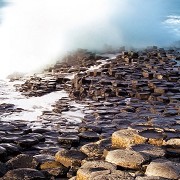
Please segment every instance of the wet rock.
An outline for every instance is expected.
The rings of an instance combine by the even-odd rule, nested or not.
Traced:
[[[13,158],[6,162],[7,167],[10,169],[26,168],[30,168],[35,169],[37,167],[38,163],[36,159],[29,155],[23,154],[21,154]]]
[[[166,148],[166,153],[168,158],[171,157],[176,157],[174,158],[178,157],[176,158],[180,157],[180,148],[178,147],[172,148],[168,147],[170,148]]]
[[[81,161],[87,157],[85,154],[77,150],[64,150],[57,152],[55,155],[55,161],[59,162],[65,166],[65,167],[74,166],[79,166],[81,165]]]
[[[46,178],[43,173],[37,170],[28,168],[19,168],[21,169],[16,169],[8,171],[3,177],[2,180],[18,180],[22,179],[21,180],[25,179],[30,180],[34,179],[41,180],[46,180]]]
[[[95,132],[91,131],[84,131],[86,132],[79,133],[78,136],[83,139],[90,140],[99,140],[99,134]]]
[[[35,137],[27,135],[25,135],[23,136],[18,139],[17,139],[16,143],[20,146],[24,148],[28,148],[39,143],[39,140]]]
[[[169,179],[178,179],[180,177],[180,173],[179,168],[180,170],[180,164],[178,163],[174,163],[170,161],[163,159],[158,159],[153,161],[147,166],[147,168],[145,174],[148,176],[157,176]]]
[[[130,150],[126,150],[116,149],[118,150],[114,150],[107,152],[107,154],[105,160],[112,163],[116,164],[116,165],[124,168],[135,169],[141,169],[143,164],[149,160],[149,157],[145,155],[142,153]]]
[[[102,129],[101,127],[98,127],[94,125],[81,125],[79,129],[79,132],[89,131],[93,131],[99,133],[101,133]]]
[[[79,142],[79,137],[75,135],[62,135],[58,137],[58,142],[61,144],[70,144],[72,146],[78,146]]]
[[[0,162],[0,177],[4,176],[7,171],[7,167],[4,163]]]
[[[130,146],[134,144],[142,144],[146,142],[147,140],[148,139],[138,134],[138,131],[131,129],[124,129],[126,130],[121,130],[117,131],[112,134],[112,146],[114,147],[121,148],[125,148]]]
[[[16,127],[15,126],[8,123],[3,123],[2,125],[1,123],[0,130],[1,131],[5,131],[5,132],[9,131],[13,131]]]
[[[1,143],[0,146],[6,149],[7,153],[7,155],[16,155],[20,153],[21,152],[21,148],[18,146],[12,143]]]
[[[0,161],[5,161],[7,157],[7,152],[5,148],[1,146],[0,147]]]
[[[76,180],[87,180],[92,179],[93,176],[94,178],[94,174],[99,175],[103,173],[111,174],[110,173],[116,170],[116,166],[110,163],[102,161],[90,161],[92,162],[87,162],[83,164],[77,172],[77,175]]]
[[[21,137],[20,135],[13,135],[7,134],[3,136],[1,136],[3,144],[4,143],[14,143],[17,139]]]

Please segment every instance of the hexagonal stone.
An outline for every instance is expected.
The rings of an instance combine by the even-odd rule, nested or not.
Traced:
[[[22,147],[24,148],[28,148],[39,143],[39,139],[38,141],[37,137],[34,137],[29,135],[25,135],[21,137],[16,140],[16,143]]]
[[[180,163],[176,163],[169,161],[165,159],[159,159],[152,161],[147,167],[145,174],[148,176],[157,176],[169,179],[176,179],[180,178],[180,170],[179,172],[180,167]]]
[[[105,149],[111,147],[111,140],[109,139],[105,139],[98,141],[95,143],[91,143],[83,145],[80,149],[83,153],[90,157],[98,157],[102,156]]]
[[[73,146],[78,146],[79,142],[79,137],[76,135],[62,135],[58,137],[58,142],[62,144],[69,144]]]
[[[134,169],[141,169],[142,165],[149,160],[149,157],[141,153],[135,151],[129,150],[125,149],[127,150],[116,149],[118,150],[114,150],[107,152],[107,154],[105,160],[112,163],[117,165],[118,166],[125,168]]]
[[[42,172],[39,171],[34,169],[26,168],[19,168],[21,169],[16,169],[8,171],[3,177],[2,179],[5,180],[15,180],[15,179],[19,180],[28,179],[26,180],[34,179],[45,180],[47,179]]]
[[[170,139],[164,143],[164,145],[174,147],[180,147],[180,139],[178,138],[174,138]]]
[[[163,140],[165,136],[162,132],[155,129],[146,129],[148,130],[141,131],[139,134],[144,137],[147,138],[148,138],[148,143],[151,144],[160,146],[163,145]]]
[[[134,144],[142,144],[146,142],[147,140],[148,139],[144,137],[139,135],[137,130],[129,129],[125,129],[117,131],[112,134],[112,146],[115,147],[120,148],[124,148],[129,147]]]
[[[124,171],[117,170],[115,171],[111,172],[113,173],[102,173],[104,172],[100,173],[94,173],[94,174],[91,179],[94,180],[119,180],[117,179],[122,180],[134,180],[134,176],[133,178],[129,173]]]
[[[95,173],[99,175],[103,173],[109,174],[114,171],[116,170],[116,166],[110,163],[103,161],[90,161],[85,163],[78,169],[77,174],[76,180],[87,180],[92,179],[92,178],[95,174]]]
[[[54,168],[44,169],[45,172],[49,172],[47,173],[49,174],[56,177],[60,178],[61,177],[65,177],[67,173],[69,168],[66,168],[66,167],[62,165],[63,166],[61,166]]]
[[[78,134],[80,138],[82,138],[88,140],[99,140],[99,134],[95,132],[91,131],[86,131]]]
[[[21,148],[18,146],[12,143],[1,143],[0,146],[6,149],[8,155],[16,155],[20,153],[21,152]]]
[[[77,150],[64,150],[57,152],[55,155],[55,161],[59,162],[65,166],[65,167],[76,166],[80,166],[83,159],[85,159],[87,156],[83,153]]]
[[[151,157],[152,158],[156,158],[165,156],[166,152],[163,148],[149,144],[140,144],[132,146],[131,145],[131,149],[138,152],[141,152]]]
[[[35,169],[39,163],[36,160],[36,159],[29,155],[23,154],[21,154],[13,158],[6,162],[6,164],[10,170],[11,169],[26,168],[30,168]]]

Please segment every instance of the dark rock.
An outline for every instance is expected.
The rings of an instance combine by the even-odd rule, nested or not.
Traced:
[[[0,162],[0,177],[4,176],[7,171],[8,170],[6,165],[4,163]]]
[[[58,142],[61,144],[70,144],[72,146],[78,146],[79,142],[79,137],[75,135],[63,135],[65,136],[62,135],[58,137]]]
[[[18,146],[12,143],[1,143],[0,146],[6,149],[7,153],[7,155],[16,155],[20,153],[21,152],[21,148]]]
[[[79,133],[78,136],[83,139],[90,140],[99,140],[99,134],[95,132],[91,131],[84,131],[86,132]]]
[[[39,171],[34,169],[26,168],[19,168],[21,169],[16,169],[8,171],[3,177],[2,180],[18,180],[22,179],[21,180],[25,179],[30,180],[36,179],[37,180],[45,180],[47,179],[42,172]]]
[[[0,161],[2,161],[2,162],[6,160],[7,156],[7,152],[5,148],[1,146],[0,147]]]
[[[25,154],[21,154],[13,158],[6,162],[7,167],[10,169],[26,168],[30,168],[35,169],[38,165],[38,163],[36,159],[31,156]]]

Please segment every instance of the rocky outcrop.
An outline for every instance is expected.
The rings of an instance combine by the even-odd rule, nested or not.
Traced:
[[[172,52],[167,50],[155,48],[143,50],[136,52],[129,52],[123,51],[115,58],[111,59],[81,50],[77,53],[73,54],[64,58],[64,62],[58,62],[52,67],[47,69],[43,77],[32,77],[19,87],[16,87],[27,96],[40,96],[50,92],[64,89],[69,93],[69,97],[62,98],[54,103],[52,111],[44,111],[38,120],[38,127],[36,127],[35,121],[16,120],[9,122],[0,121],[0,176],[5,179],[11,179],[11,177],[22,179],[26,177],[30,179],[49,179],[62,178],[83,179],[134,179],[138,180],[163,179],[179,179],[179,157],[180,153],[179,148],[179,98],[180,92],[179,67],[169,54],[173,52],[176,57],[176,51]],[[72,112],[83,109],[73,105],[74,101],[84,104],[83,111],[85,115],[78,121],[74,121],[75,116]],[[8,104],[0,104],[1,111],[12,112],[14,105]],[[64,115],[69,112],[73,114],[68,120]],[[95,66],[90,69],[91,65]]]

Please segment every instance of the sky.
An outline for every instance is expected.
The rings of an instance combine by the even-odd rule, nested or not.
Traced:
[[[0,78],[5,76],[15,71],[27,72],[33,70],[46,64],[54,62],[58,57],[67,51],[76,49],[77,48],[100,49],[106,44],[116,47],[124,45],[128,46],[143,47],[150,45],[155,45],[164,46],[180,39],[180,12],[179,14],[180,5],[179,0],[107,0],[22,0],[0,0],[0,6],[4,7],[0,9]]]

